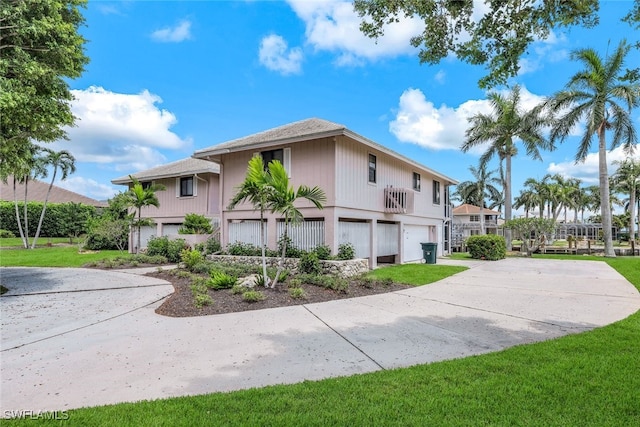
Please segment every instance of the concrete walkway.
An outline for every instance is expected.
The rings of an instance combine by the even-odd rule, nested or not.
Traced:
[[[472,268],[435,284],[386,294],[309,305],[191,318],[167,318],[153,312],[173,288],[163,281],[122,271],[109,272],[83,269],[0,268],[0,281],[11,290],[0,299],[2,317],[0,410],[5,411],[30,410],[63,410],[86,406],[216,392],[349,375],[474,355],[588,330],[620,320],[640,309],[640,293],[604,262],[540,260],[510,258],[499,262],[463,262]],[[461,263],[439,259],[438,264]]]

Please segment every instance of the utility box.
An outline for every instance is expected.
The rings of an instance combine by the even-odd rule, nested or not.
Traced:
[[[427,242],[429,243],[421,243],[423,253],[423,257],[426,263],[429,264],[436,264],[437,244],[438,243]]]

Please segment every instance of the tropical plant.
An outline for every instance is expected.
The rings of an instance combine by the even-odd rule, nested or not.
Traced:
[[[302,185],[295,189],[290,185],[287,171],[282,164],[277,160],[273,160],[268,164],[269,172],[268,176],[269,183],[273,189],[270,195],[269,202],[272,212],[276,212],[282,214],[284,218],[284,230],[282,242],[281,258],[271,287],[275,287],[278,281],[278,278],[284,266],[284,262],[288,239],[288,232],[289,224],[295,224],[303,221],[303,216],[299,209],[295,206],[295,202],[299,199],[305,199],[310,202],[318,209],[323,209],[323,204],[326,200],[326,196],[323,190],[316,186],[312,188]]]
[[[135,253],[139,252],[141,245],[141,228],[152,223],[152,219],[142,218],[142,208],[145,207],[152,206],[159,207],[159,201],[155,193],[158,191],[164,191],[165,189],[164,185],[156,184],[144,185],[134,177],[130,175],[129,177],[132,181],[132,185],[126,193],[129,207],[135,208],[137,215],[132,224],[136,231],[137,238],[136,242]]]
[[[263,276],[265,279],[265,286],[268,286],[270,281],[267,274],[266,259],[266,230],[264,218],[265,211],[269,208],[268,201],[273,190],[269,183],[268,173],[265,169],[263,160],[260,154],[250,158],[245,179],[240,185],[236,187],[236,192],[229,204],[227,209],[232,210],[241,202],[247,201],[253,205],[254,210],[260,210],[260,221],[261,227],[260,240]]]
[[[211,220],[203,215],[194,213],[184,215],[186,216],[182,225],[177,232],[180,234],[209,234],[213,233],[213,228],[211,222]]]
[[[624,61],[631,47],[623,39],[611,56],[603,60],[594,49],[580,49],[572,53],[572,59],[580,62],[585,67],[571,77],[565,88],[552,96],[544,104],[556,117],[550,133],[552,143],[556,141],[563,142],[577,124],[585,120],[584,132],[575,157],[576,162],[583,162],[588,154],[594,135],[598,138],[599,177],[601,208],[605,253],[605,257],[615,257],[612,239],[612,213],[609,199],[610,193],[606,155],[607,150],[606,131],[611,129],[614,134],[608,149],[613,149],[621,145],[628,153],[637,141],[637,137],[629,111],[640,103],[640,86],[636,81],[623,81]]]
[[[46,148],[42,151],[47,154],[43,157],[44,166],[53,166],[53,174],[46,195],[35,235],[30,248],[35,248],[37,239],[39,237],[46,210],[48,200],[59,169],[61,173],[61,180],[65,180],[68,176],[70,174],[75,172],[75,157],[65,150],[57,152]]]
[[[635,239],[635,223],[636,219],[635,215],[636,201],[636,195],[640,186],[640,162],[637,162],[634,158],[630,157],[622,161],[614,161],[613,163],[619,166],[613,177],[614,188],[629,195],[628,202],[628,210],[629,214],[628,231],[631,239]]]
[[[481,234],[486,234],[484,209],[486,205],[485,198],[495,198],[500,191],[491,183],[498,183],[501,181],[497,178],[492,176],[494,171],[486,171],[487,163],[482,163],[476,168],[470,165],[469,169],[472,174],[474,179],[469,181],[465,181],[459,184],[456,191],[458,192],[463,200],[472,200],[476,202],[473,204],[480,208],[480,224]]]
[[[505,167],[504,178],[504,196],[505,220],[510,220],[512,216],[512,196],[511,192],[512,182],[511,176],[512,170],[512,157],[518,153],[515,141],[520,140],[524,145],[527,155],[533,159],[542,160],[539,149],[552,149],[553,147],[543,135],[544,128],[549,122],[538,107],[524,112],[521,103],[520,86],[515,85],[506,97],[496,92],[490,93],[488,97],[493,110],[491,114],[477,114],[469,119],[471,126],[465,131],[466,139],[461,148],[464,153],[472,148],[487,143],[491,144],[480,158],[480,166],[487,164],[494,156],[498,156],[500,163],[504,162]],[[511,250],[511,231],[507,229],[505,235],[507,250]]]
[[[517,218],[504,223],[504,227],[513,230],[516,238],[522,240],[521,252],[529,256],[534,252],[538,250],[542,244],[546,241],[548,236],[555,231],[555,226],[556,222],[552,219],[538,218]]]

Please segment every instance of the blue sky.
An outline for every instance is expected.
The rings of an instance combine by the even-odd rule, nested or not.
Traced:
[[[470,179],[469,166],[476,165],[480,151],[464,154],[459,151],[467,124],[467,117],[478,112],[489,112],[485,91],[478,88],[477,81],[486,71],[451,58],[435,66],[419,65],[416,50],[409,45],[409,38],[420,29],[420,22],[406,21],[387,30],[385,37],[376,43],[358,32],[359,21],[349,2],[329,0],[315,2],[313,1],[90,1],[85,11],[86,25],[81,31],[88,40],[85,51],[91,60],[81,78],[70,82],[74,95],[73,110],[78,118],[77,126],[68,130],[70,140],[53,143],[52,148],[69,150],[76,158],[77,172],[58,185],[96,199],[107,199],[124,188],[110,184],[111,179],[191,156],[192,151],[306,118],[317,117],[340,123],[360,134],[458,180]],[[605,56],[609,42],[612,50],[622,38],[638,39],[629,25],[618,21],[631,7],[631,1],[604,1],[601,5],[601,24],[596,28],[555,31],[549,39],[535,43],[523,61],[521,73],[509,82],[521,84],[525,105],[532,105],[561,88],[580,67],[569,59],[571,50],[592,47]],[[581,178],[587,184],[597,184],[597,144],[584,164],[573,164],[577,143],[573,138],[553,152],[544,152],[542,162],[529,159],[522,153],[513,160],[513,194],[517,195],[525,179],[555,173]],[[634,49],[627,60],[628,67],[640,65],[640,53]],[[634,121],[640,131],[640,110],[633,111]],[[619,149],[608,156],[611,160],[623,158]],[[483,5],[478,3],[476,12],[481,14]]]

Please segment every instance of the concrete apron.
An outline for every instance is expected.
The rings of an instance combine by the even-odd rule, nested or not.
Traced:
[[[471,269],[431,285],[386,294],[300,306],[191,318],[168,318],[153,312],[173,289],[164,282],[127,273],[77,269],[0,269],[3,285],[13,290],[1,298],[2,318],[1,386],[0,405],[3,412],[25,410],[61,410],[106,404],[226,391],[357,374],[479,354],[593,329],[622,319],[640,309],[640,295],[630,283],[603,262],[538,260],[512,258],[497,262],[472,263]]]

